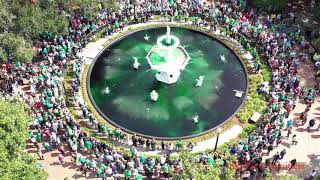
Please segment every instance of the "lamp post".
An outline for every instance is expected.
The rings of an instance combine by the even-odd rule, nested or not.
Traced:
[[[219,135],[221,133],[222,129],[219,127],[217,130],[218,133],[216,138],[216,142],[214,150],[215,153],[216,150],[218,145]]]

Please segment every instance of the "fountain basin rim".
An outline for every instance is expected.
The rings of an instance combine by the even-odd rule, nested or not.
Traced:
[[[161,36],[157,39],[157,45],[160,47],[169,49],[171,48],[173,48],[171,49],[176,48],[180,46],[180,41],[178,37],[177,39],[177,37],[173,35],[169,35],[169,38],[170,36],[172,42],[174,43],[169,45],[165,45],[161,42],[166,39],[166,35],[163,35]]]
[[[86,81],[86,92],[82,92],[87,94],[89,98],[90,102],[93,107],[93,111],[97,111],[99,115],[111,125],[115,128],[118,128],[130,135],[137,135],[142,137],[151,139],[153,138],[157,140],[173,141],[180,140],[186,140],[200,137],[210,133],[216,130],[221,127],[234,118],[237,113],[241,110],[245,103],[248,92],[249,84],[248,73],[247,68],[239,54],[235,52],[235,50],[225,42],[221,38],[221,36],[214,34],[212,31],[191,25],[174,23],[169,23],[170,27],[184,28],[204,34],[212,38],[223,45],[228,49],[236,56],[245,72],[246,78],[246,90],[242,100],[241,104],[234,113],[224,120],[224,121],[212,128],[197,134],[185,136],[177,137],[162,137],[152,136],[135,132],[119,125],[114,122],[105,115],[99,108],[96,104],[91,94],[90,85],[90,77],[94,66],[102,53],[115,43],[132,34],[141,31],[148,29],[152,29],[163,28],[168,26],[168,24],[158,23],[160,24],[147,24],[144,26],[135,28],[131,28],[125,31],[110,42],[107,43],[104,48],[100,50],[93,60],[86,75],[84,74]]]

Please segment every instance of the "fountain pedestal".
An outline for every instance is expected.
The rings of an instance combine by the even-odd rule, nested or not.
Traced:
[[[155,76],[158,81],[163,82],[169,84],[175,83],[178,79],[180,75],[180,71],[171,72],[159,71]]]

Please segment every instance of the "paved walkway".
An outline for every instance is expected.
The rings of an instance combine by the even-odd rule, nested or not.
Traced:
[[[320,129],[316,129],[320,123],[320,97],[318,97],[308,113],[308,120],[312,119],[316,119],[316,125],[312,128],[310,132],[307,131],[308,122],[303,126],[299,121],[299,117],[301,112],[305,111],[306,105],[302,102],[298,103],[295,109],[291,112],[289,117],[295,121],[292,131],[292,133],[288,139],[283,139],[282,143],[276,148],[267,156],[264,158],[271,158],[277,151],[280,152],[284,149],[286,149],[286,154],[280,162],[283,167],[280,172],[282,174],[284,173],[298,176],[301,178],[303,178],[310,173],[313,169],[317,169],[317,175],[320,175]],[[301,87],[313,88],[316,83],[314,76],[315,72],[313,68],[314,66],[312,62],[308,61],[301,65],[299,72],[301,79]],[[296,168],[288,171],[287,168],[290,160],[295,159],[297,160],[297,164]],[[296,134],[298,143],[297,145],[292,145],[291,141],[294,134]],[[285,136],[287,135],[286,131],[283,131],[282,135]]]
[[[86,47],[81,51],[80,56],[83,56],[85,60],[85,64],[91,64],[93,60],[97,55],[100,51],[102,51],[104,47],[103,43],[107,41],[108,38],[106,37],[104,37],[97,40],[98,41],[88,43]]]
[[[122,31],[115,33],[110,36],[105,37],[101,38],[96,41],[92,42],[89,42],[79,55],[84,57],[85,61],[85,64],[91,64],[94,59],[103,48],[105,47],[104,44],[108,39],[118,35],[118,34],[122,32]],[[134,28],[143,26],[147,24],[157,24],[160,22],[150,22],[146,23],[143,23],[135,24],[128,26],[125,27],[123,31],[126,31],[130,29],[130,28]]]
[[[218,142],[218,146],[220,146],[224,144],[232,139],[236,138],[243,130],[243,128],[239,125],[235,125],[229,129],[221,134],[219,137]],[[196,145],[193,149],[193,152],[199,152],[204,151],[208,149],[215,149],[216,137],[213,138],[209,139],[201,142]]]

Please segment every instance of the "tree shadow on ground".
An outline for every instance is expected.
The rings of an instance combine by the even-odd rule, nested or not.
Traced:
[[[54,162],[49,164],[51,166],[56,166],[61,164],[58,162]]]
[[[290,148],[291,144],[287,142],[282,141],[281,144],[286,147],[289,148]]]
[[[320,134],[318,135],[311,135],[312,138],[316,139],[320,138]]]
[[[51,155],[51,157],[56,157],[60,154],[57,152],[52,152]]]
[[[296,131],[299,132],[304,132],[308,130],[305,128],[297,128]]]

